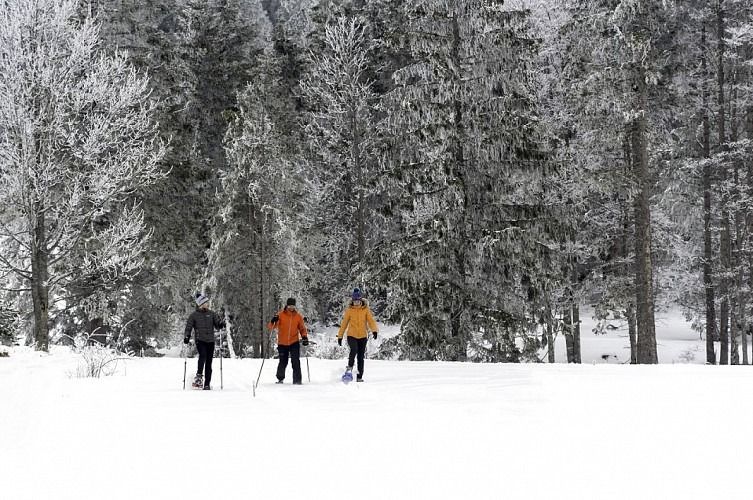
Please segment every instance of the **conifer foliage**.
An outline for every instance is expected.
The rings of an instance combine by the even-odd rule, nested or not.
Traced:
[[[386,168],[392,208],[398,220],[396,233],[380,250],[382,272],[394,296],[392,306],[402,321],[404,339],[413,357],[464,360],[468,358],[471,339],[482,335],[494,360],[518,360],[515,337],[531,319],[526,299],[535,292],[536,256],[541,254],[542,176],[545,167],[537,140],[538,134],[531,66],[535,43],[527,34],[526,12],[503,8],[502,2],[479,0],[452,2],[438,1],[404,2],[401,13],[407,24],[392,27],[397,32],[391,37],[407,55],[409,63],[394,73],[395,88],[385,97],[385,130],[390,139]]]

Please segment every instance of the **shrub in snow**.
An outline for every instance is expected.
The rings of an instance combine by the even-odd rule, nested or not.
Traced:
[[[687,363],[692,363],[695,359],[697,354],[700,350],[699,346],[696,345],[683,351],[678,357],[680,362]]]
[[[309,351],[309,356],[324,359],[342,359],[347,357],[348,349],[345,345],[345,340],[343,343],[343,348],[337,345],[336,341],[327,341],[329,342],[319,344]]]
[[[92,340],[90,334],[81,334],[76,337],[74,350],[81,357],[81,361],[72,375],[78,378],[97,378],[114,374],[117,369],[119,361],[128,360],[131,353],[124,353]]]

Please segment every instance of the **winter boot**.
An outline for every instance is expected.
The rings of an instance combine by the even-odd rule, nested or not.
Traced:
[[[361,374],[359,374],[361,373],[357,374],[356,382],[363,382],[363,378]]]
[[[203,390],[211,390],[211,389],[210,385],[204,385],[203,388]]]

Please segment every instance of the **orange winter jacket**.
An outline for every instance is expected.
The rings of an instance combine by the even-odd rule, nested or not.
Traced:
[[[376,323],[370,310],[364,301],[361,306],[350,305],[346,310],[337,335],[338,338],[342,338],[347,329],[347,336],[355,338],[366,338],[369,332],[366,327],[375,333],[378,329]]]
[[[299,333],[302,338],[307,338],[308,334],[304,323],[303,316],[297,311],[288,311],[284,309],[277,313],[278,320],[277,324],[269,323],[267,327],[271,330],[278,329],[278,345],[289,346],[299,341]]]

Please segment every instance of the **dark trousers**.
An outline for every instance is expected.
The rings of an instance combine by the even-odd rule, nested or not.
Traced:
[[[289,346],[278,345],[277,348],[279,355],[279,361],[276,376],[278,380],[282,381],[285,377],[285,373],[289,358],[290,358],[293,371],[293,383],[302,383],[302,376],[300,360],[300,343],[297,342]]]
[[[347,337],[347,341],[350,349],[348,360],[348,366],[352,368],[354,364],[354,361],[357,356],[358,370],[358,374],[363,377],[364,369],[364,361],[368,337],[359,339]]]
[[[212,372],[212,363],[215,344],[212,342],[196,341],[196,345],[199,357],[198,362],[197,375],[200,375],[204,370],[204,385],[207,386],[210,384]]]

